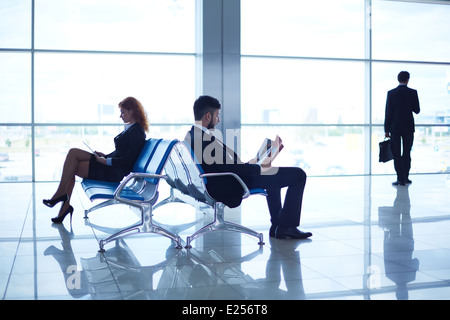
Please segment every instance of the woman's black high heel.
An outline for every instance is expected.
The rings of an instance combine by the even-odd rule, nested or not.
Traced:
[[[58,203],[62,201],[64,202],[68,199],[67,194],[65,194],[53,200],[48,199],[44,199],[42,203],[48,207],[52,208],[53,207]]]
[[[69,206],[65,212],[62,215],[51,219],[52,222],[57,224],[61,224],[67,215],[68,214],[70,213],[70,223],[72,223],[72,215],[74,211],[74,209],[70,204]]]

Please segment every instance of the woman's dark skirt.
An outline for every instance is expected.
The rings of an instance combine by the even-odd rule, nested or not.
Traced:
[[[98,162],[95,156],[91,155],[89,166],[88,180],[89,179],[113,182],[120,182],[123,178],[125,176],[131,172],[121,167],[116,167],[104,165]]]

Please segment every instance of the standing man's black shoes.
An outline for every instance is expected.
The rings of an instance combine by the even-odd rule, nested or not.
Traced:
[[[400,186],[398,185],[402,186],[405,186],[405,182],[399,181],[398,180],[392,183],[393,186]]]
[[[276,225],[271,225],[269,232],[269,237],[275,237],[276,235],[276,229],[279,227]]]
[[[294,227],[278,227],[275,233],[275,237],[278,239],[306,239],[311,236],[312,236],[312,232],[303,232]]]

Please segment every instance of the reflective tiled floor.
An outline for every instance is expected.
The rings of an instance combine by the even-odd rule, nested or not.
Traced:
[[[260,248],[255,238],[230,232],[215,232],[194,241],[192,250],[176,249],[169,239],[155,235],[139,235],[108,244],[104,254],[98,252],[98,241],[104,238],[115,228],[124,227],[138,221],[137,216],[127,206],[117,206],[92,212],[87,220],[83,218],[84,210],[92,205],[77,183],[72,203],[75,209],[72,226],[68,219],[61,225],[52,225],[50,218],[56,215],[58,208],[46,208],[41,199],[50,197],[56,187],[56,183],[0,183],[0,294],[3,299],[192,299],[196,300],[231,299],[374,299],[450,299],[450,177],[446,175],[415,175],[409,187],[391,187],[393,176],[308,178],[304,199],[301,229],[313,232],[313,238],[303,241],[270,239],[268,235],[269,220],[265,200],[261,195],[247,199],[239,210],[229,210],[228,217],[263,233],[266,244]],[[155,210],[153,219],[179,233],[183,239],[208,221],[208,217],[183,204],[170,204]],[[164,198],[168,191],[164,186],[159,199]]]

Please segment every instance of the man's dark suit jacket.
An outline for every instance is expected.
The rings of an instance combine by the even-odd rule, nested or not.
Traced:
[[[231,172],[236,174],[241,177],[246,176],[255,176],[260,174],[261,170],[260,166],[256,164],[243,163],[234,151],[225,146],[212,135],[207,133],[195,125],[189,130],[185,138],[185,142],[190,146],[205,173],[212,173]],[[223,203],[231,208],[238,207],[242,202],[243,189],[239,183],[234,177],[227,176],[209,178],[206,185],[208,193],[215,199]]]
[[[384,129],[386,133],[407,133],[415,131],[414,118],[412,112],[418,114],[420,111],[418,96],[417,91],[408,87],[405,85],[399,85],[398,87],[389,91],[387,95]]]

